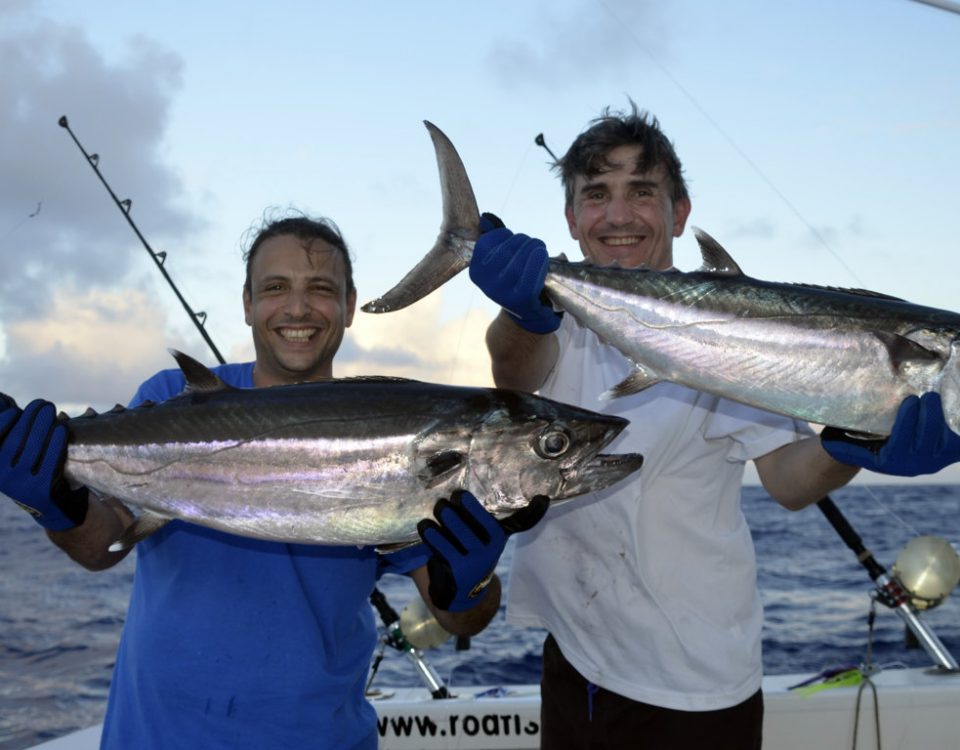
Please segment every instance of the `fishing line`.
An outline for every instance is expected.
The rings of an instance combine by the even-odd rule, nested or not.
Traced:
[[[35,218],[40,213],[42,206],[42,201],[39,201],[35,210],[19,221],[3,234],[2,239],[6,240],[10,236],[18,230],[31,219]]]

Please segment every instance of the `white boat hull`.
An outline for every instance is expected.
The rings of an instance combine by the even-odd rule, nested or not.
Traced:
[[[539,687],[534,685],[497,688],[474,687],[455,689],[455,698],[433,701],[425,688],[386,688],[372,700],[378,714],[382,750],[519,750],[539,747]],[[877,689],[877,705],[883,750],[946,750],[960,747],[960,674],[920,668],[885,671],[871,677]],[[858,687],[835,687],[804,696],[787,689],[808,676],[794,674],[765,677],[763,685],[765,699],[764,750],[838,750],[852,747]],[[878,748],[872,690],[866,685],[860,697],[857,748]],[[97,750],[101,727],[95,726],[37,746],[33,750]]]

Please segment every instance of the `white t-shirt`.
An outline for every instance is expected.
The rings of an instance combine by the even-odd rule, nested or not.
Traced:
[[[641,470],[612,488],[551,507],[542,523],[518,537],[509,584],[507,618],[512,624],[545,628],[553,634],[566,658],[588,681],[638,701],[679,710],[714,710],[739,704],[761,687],[761,634],[763,614],[757,589],[754,548],[740,502],[744,463],[812,433],[806,424],[673,384],[661,383],[634,395],[602,402],[599,396],[629,374],[631,363],[567,315],[557,333],[561,344],[559,361],[540,392],[545,397],[628,418],[631,424],[604,452],[640,452],[645,458]]]

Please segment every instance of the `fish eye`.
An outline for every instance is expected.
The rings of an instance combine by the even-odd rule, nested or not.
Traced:
[[[543,457],[552,459],[557,458],[565,454],[569,449],[572,443],[571,438],[568,432],[562,428],[550,427],[538,436],[537,445],[537,453]]]

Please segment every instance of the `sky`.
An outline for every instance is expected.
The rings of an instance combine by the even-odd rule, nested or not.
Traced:
[[[533,142],[539,132],[558,156],[604,107],[622,109],[632,100],[658,118],[683,161],[694,207],[689,223],[713,234],[751,277],[866,288],[954,310],[958,243],[955,230],[960,164],[960,15],[911,0],[728,0],[553,0],[541,2],[246,2],[0,0],[0,328],[0,389],[24,404],[34,397],[49,398],[70,414],[127,402],[139,383],[158,369],[174,366],[167,349],[178,348],[212,365],[216,360],[129,224],[58,119],[63,115],[116,194],[132,201],[130,215],[193,310],[206,313],[206,331],[228,360],[252,359],[251,336],[242,316],[243,250],[261,220],[295,210],[334,219],[351,247],[360,302],[375,298],[395,283],[431,247],[441,224],[437,163],[423,120],[432,121],[454,141],[469,174],[481,209],[497,213],[512,229],[543,238],[552,254],[580,255],[564,224],[562,192],[546,151]],[[462,275],[406,311],[378,316],[359,313],[338,357],[335,375],[386,374],[470,385],[491,384],[482,332],[497,309]],[[674,243],[677,267],[693,271],[701,260],[689,230]]]

